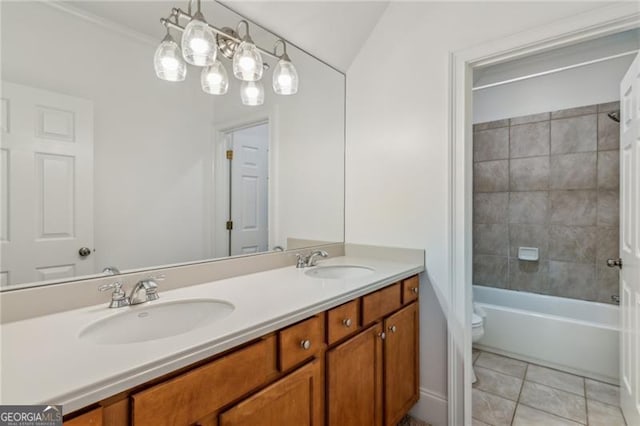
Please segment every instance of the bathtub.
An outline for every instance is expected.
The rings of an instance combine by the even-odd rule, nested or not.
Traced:
[[[617,385],[619,384],[619,307],[614,305],[480,286],[473,286],[474,300],[480,314],[485,317],[485,335],[473,346],[479,349],[504,355]]]

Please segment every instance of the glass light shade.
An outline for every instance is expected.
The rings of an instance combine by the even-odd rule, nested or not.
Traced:
[[[198,12],[186,26],[183,33],[181,43],[183,56],[185,61],[190,64],[198,66],[207,66],[213,64],[216,58],[217,49],[216,45],[215,34],[204,20],[202,14]]]
[[[264,104],[264,88],[261,82],[248,81],[241,84],[241,97],[243,105],[256,106]]]
[[[263,70],[263,63],[261,55],[250,37],[246,36],[238,47],[233,57],[233,73],[235,77],[243,81],[257,81],[262,78]]]
[[[204,92],[215,95],[222,95],[227,93],[229,84],[228,74],[222,63],[217,59],[213,64],[203,69],[201,75],[201,85]]]
[[[185,80],[187,68],[182,56],[180,48],[171,35],[168,33],[156,50],[154,56],[154,66],[157,77],[164,80],[175,82]]]
[[[273,73],[272,83],[274,92],[279,95],[292,95],[297,93],[298,89],[298,75],[295,67],[286,54],[278,61]]]

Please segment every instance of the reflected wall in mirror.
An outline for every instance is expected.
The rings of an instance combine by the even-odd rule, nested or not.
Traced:
[[[296,248],[344,240],[344,75],[288,43],[287,51],[300,76],[298,94],[280,97],[270,88],[275,59],[262,56],[269,68],[264,72],[265,98],[263,106],[244,106],[240,98],[240,81],[234,78],[230,61],[218,55],[229,74],[229,93],[217,97],[201,90],[200,67],[188,66],[185,82],[166,82],[156,77],[153,64],[154,52],[167,31],[158,21],[169,14],[172,7],[188,8],[186,4],[157,1],[121,2],[101,1],[47,2],[2,2],[1,185],[1,287],[5,290],[31,285],[65,281],[99,273],[111,265],[125,271],[287,248]],[[203,16],[215,27],[234,27],[243,18],[213,0],[202,3]],[[252,37],[257,45],[271,50],[278,37],[250,23]],[[181,33],[171,32],[178,41]]]

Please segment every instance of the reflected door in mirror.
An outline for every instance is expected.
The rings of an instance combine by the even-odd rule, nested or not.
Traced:
[[[30,282],[52,280],[94,273],[93,255],[79,255],[79,248],[93,248],[93,104],[87,100],[4,81],[2,85],[3,105],[2,162],[1,178],[2,182],[2,252],[1,267],[3,287]]]
[[[232,148],[230,209],[233,226],[230,232],[230,255],[235,255],[261,252],[268,250],[268,173],[269,127],[268,123],[260,123],[230,131],[227,136]]]

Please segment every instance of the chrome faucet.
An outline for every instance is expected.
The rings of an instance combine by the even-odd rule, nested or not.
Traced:
[[[327,258],[329,256],[327,252],[323,250],[316,250],[311,253],[308,258],[307,262],[307,266],[310,267],[316,266],[316,257],[319,256],[323,258]]]
[[[327,252],[323,250],[316,250],[306,255],[299,253],[296,254],[297,258],[297,262],[296,267],[299,268],[311,267],[316,266],[316,261],[318,256],[325,258],[329,256]]]
[[[157,286],[156,278],[151,277],[146,279],[139,281],[133,288],[129,297],[131,305],[141,304],[150,301],[157,300],[159,297],[157,290],[158,284]]]

